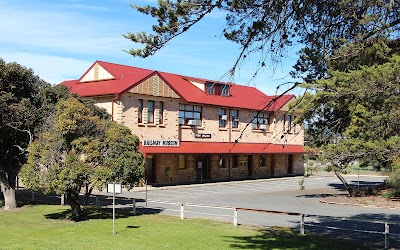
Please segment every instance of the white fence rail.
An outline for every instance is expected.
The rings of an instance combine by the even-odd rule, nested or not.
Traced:
[[[165,211],[171,211],[178,212],[181,219],[188,218],[187,214],[193,214],[227,218],[230,218],[234,226],[238,226],[238,211],[273,214],[281,215],[298,216],[299,218],[299,222],[300,234],[305,234],[305,226],[336,230],[349,231],[374,234],[384,234],[384,249],[389,249],[389,236],[400,236],[400,234],[390,233],[390,225],[400,225],[400,223],[396,223],[384,221],[376,220],[364,219],[345,217],[326,216],[300,213],[270,210],[235,207],[221,206],[199,204],[195,204],[175,202],[169,202],[153,200],[148,200],[145,202],[150,203],[177,206],[174,208],[161,207]],[[384,225],[383,231],[362,230],[358,229],[332,226],[321,226],[305,222],[305,218],[328,219],[339,221],[346,221],[367,223],[380,224]],[[209,210],[215,210],[231,211],[225,214],[209,212]],[[208,212],[194,211],[191,211],[190,208],[207,209]]]

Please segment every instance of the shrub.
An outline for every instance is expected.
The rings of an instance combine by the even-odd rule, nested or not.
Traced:
[[[394,189],[397,195],[400,195],[400,169],[396,169],[390,174],[389,179],[389,186]]]

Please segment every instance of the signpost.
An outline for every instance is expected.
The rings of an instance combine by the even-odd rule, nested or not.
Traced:
[[[122,192],[122,185],[119,183],[115,183],[115,181],[112,182],[114,183],[107,183],[107,193],[112,193],[113,195],[113,227],[112,231],[113,237],[115,234],[115,194],[121,194]]]

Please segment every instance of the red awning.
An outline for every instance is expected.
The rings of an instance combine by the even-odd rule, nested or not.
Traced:
[[[150,146],[146,146],[140,145],[141,151],[146,154],[253,154],[303,154],[307,153],[301,145],[291,145],[252,143],[241,143],[207,142],[180,142],[178,147]]]

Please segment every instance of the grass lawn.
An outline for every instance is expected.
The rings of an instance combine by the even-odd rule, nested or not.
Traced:
[[[65,219],[69,212],[69,208],[56,205],[26,205],[14,211],[5,211],[0,209],[0,249],[145,249],[275,249],[361,249],[361,247],[342,240],[327,239],[319,236],[303,236],[286,229],[269,229],[244,226],[235,227],[229,224],[207,220],[193,219],[182,220],[176,217],[157,214],[132,216],[129,212],[118,212],[116,222],[116,235],[112,237],[112,229],[111,210],[90,210],[89,219],[85,221],[77,223]]]

